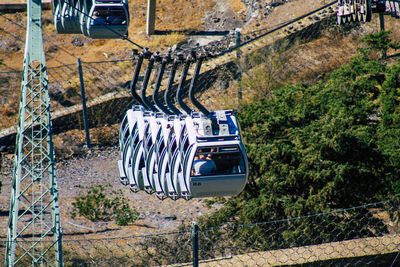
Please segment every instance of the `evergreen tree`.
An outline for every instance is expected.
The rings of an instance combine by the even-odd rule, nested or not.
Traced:
[[[331,211],[338,208],[352,207],[366,203],[392,198],[400,193],[400,106],[400,63],[389,67],[377,61],[373,61],[365,54],[353,58],[350,62],[327,76],[324,81],[311,86],[305,83],[288,85],[274,91],[271,97],[257,100],[244,106],[238,116],[241,126],[249,159],[250,173],[249,182],[244,191],[238,196],[223,201],[224,207],[201,222],[203,227],[219,226],[226,223],[243,224],[269,221]],[[283,229],[280,237],[293,245],[299,232],[306,233],[314,240],[340,240],[331,232],[325,232],[314,225],[293,225],[291,229]],[[369,211],[363,209],[348,213],[348,218],[335,224],[348,232],[361,226],[351,219]],[[243,229],[237,232],[236,237],[245,243],[252,242],[251,235]],[[371,236],[378,231],[364,231],[361,236]],[[259,246],[271,247],[271,242]],[[267,231],[264,226],[261,232]],[[352,233],[359,236],[360,232]]]

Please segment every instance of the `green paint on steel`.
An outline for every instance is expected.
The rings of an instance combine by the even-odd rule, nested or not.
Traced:
[[[44,53],[42,31],[42,7],[41,0],[27,0],[27,30],[23,73],[22,78],[19,114],[12,187],[5,261],[5,266],[23,265],[40,266],[62,266],[61,230],[56,179],[54,172],[54,155],[52,137],[52,128],[50,114],[50,103],[48,89],[48,79]]]

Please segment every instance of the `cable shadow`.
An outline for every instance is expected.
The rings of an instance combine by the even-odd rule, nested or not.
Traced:
[[[200,31],[182,30],[166,30],[162,31],[156,30],[154,33],[154,35],[166,35],[174,33],[181,34],[196,36],[224,36],[229,34],[231,32],[229,31]]]

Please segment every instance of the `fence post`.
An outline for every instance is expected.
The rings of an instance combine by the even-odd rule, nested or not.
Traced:
[[[155,31],[156,10],[156,0],[148,0],[147,7],[147,13],[146,30],[146,34],[149,35],[153,35]]]
[[[235,29],[235,35],[236,49],[236,54],[238,61],[238,77],[237,75],[238,83],[238,111],[242,110],[241,109],[242,91],[240,84],[242,73],[242,69],[240,64],[241,52],[239,47],[241,42],[240,34],[241,36],[240,29],[238,28]]]
[[[199,265],[198,248],[198,232],[199,228],[196,222],[192,222],[192,232],[193,250],[193,267],[198,267]]]
[[[382,12],[379,13],[380,23],[380,31],[385,31],[385,28],[384,13]],[[384,52],[383,50],[382,59],[387,59],[387,53],[386,48]]]
[[[78,57],[78,64],[80,83],[81,93],[82,105],[84,121],[85,132],[86,138],[86,145],[88,149],[91,149],[88,120],[86,103],[85,92],[83,76],[81,59],[82,58]]]

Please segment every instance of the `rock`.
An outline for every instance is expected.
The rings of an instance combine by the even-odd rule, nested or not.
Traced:
[[[84,46],[84,41],[82,37],[80,36],[78,36],[74,38],[73,39],[71,43],[76,47],[80,47]]]
[[[53,44],[52,46],[51,44],[47,50],[47,52],[52,53],[50,52],[54,52],[58,50],[58,45],[57,44]]]
[[[174,215],[170,216],[167,216],[163,218],[166,220],[177,220],[177,217]]]

